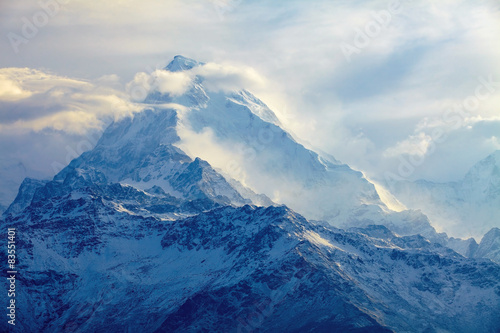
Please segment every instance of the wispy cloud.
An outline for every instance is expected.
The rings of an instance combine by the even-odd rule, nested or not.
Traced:
[[[25,131],[33,131],[38,132],[46,129],[59,131],[71,134],[83,134],[90,129],[101,129],[106,121],[114,120],[129,115],[139,110],[137,106],[129,102],[127,96],[122,92],[106,86],[100,86],[87,82],[45,73],[41,71],[24,68],[1,68],[0,73],[0,86],[5,87],[0,96],[0,133],[17,133]]]
[[[110,87],[116,84],[116,77],[104,77],[93,83],[69,78],[27,68],[1,68],[0,73],[0,85],[1,89],[0,102],[0,168],[5,171],[0,178],[0,204],[8,205],[15,195],[18,188],[24,177],[50,178],[73,159],[93,147],[97,141],[99,134],[109,122],[132,114],[142,109],[129,101],[127,95],[122,91]]]

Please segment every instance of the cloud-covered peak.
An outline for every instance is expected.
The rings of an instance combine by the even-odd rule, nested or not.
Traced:
[[[203,96],[207,92],[236,92],[244,90],[256,90],[261,91],[265,90],[267,82],[260,74],[251,67],[242,65],[222,64],[210,62],[206,63],[198,61],[178,55],[163,69],[158,69],[150,73],[140,72],[135,75],[133,80],[127,84],[127,89],[133,101],[140,102],[145,102],[149,104],[156,104],[159,102],[173,102],[184,105],[191,105],[192,101],[185,100],[184,95],[189,92],[192,96],[194,90]],[[195,104],[200,103],[197,100]]]
[[[178,72],[188,70],[190,70],[195,67],[202,65],[204,65],[204,63],[185,57],[181,55],[176,55],[172,61],[165,67],[165,70],[167,70],[171,72]]]

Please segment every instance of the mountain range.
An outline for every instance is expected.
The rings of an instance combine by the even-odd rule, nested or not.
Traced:
[[[500,327],[500,265],[500,230],[493,227],[479,244],[437,233],[427,216],[416,210],[396,212],[388,208],[374,186],[359,172],[333,158],[307,149],[286,132],[273,112],[248,91],[211,90],[202,75],[195,75],[187,90],[181,96],[154,89],[143,102],[144,111],[111,124],[93,149],[76,158],[50,181],[25,179],[16,198],[2,216],[3,225],[16,228],[19,278],[16,301],[19,307],[16,329],[23,332],[445,332],[498,332]],[[177,55],[164,70],[171,73],[189,72],[205,64]],[[205,152],[194,153],[196,147],[204,147]],[[1,321],[0,328],[7,330],[8,323]],[[1,252],[0,259],[7,262],[6,253]]]

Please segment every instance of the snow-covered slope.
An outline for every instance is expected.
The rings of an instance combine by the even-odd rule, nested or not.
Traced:
[[[15,214],[20,212],[30,205],[31,201],[36,190],[41,187],[45,185],[48,181],[32,179],[33,178],[25,178],[20,187],[17,196],[7,209],[6,208],[5,214]]]
[[[244,198],[218,173],[205,161],[198,158],[192,159],[181,150],[171,144],[179,140],[177,135],[176,128],[178,122],[176,110],[168,108],[146,109],[134,117],[125,119],[109,126],[93,150],[84,153],[54,178],[55,181],[66,181],[67,174],[82,170],[92,181],[117,183],[130,186],[139,190],[145,190],[156,187],[180,200],[209,200],[224,205],[232,204],[241,205],[253,202]]]
[[[418,181],[414,182],[404,181],[394,183],[390,186],[392,191],[401,202],[409,208],[420,209],[443,231],[455,237],[475,237],[479,239],[493,227],[500,227],[500,151],[496,151],[472,167],[462,181],[449,183],[435,183],[427,181]]]
[[[226,91],[222,89],[213,89],[210,80],[198,74],[197,69],[205,64],[177,55],[164,71],[189,73],[192,77],[191,84],[182,95],[170,94],[154,88],[143,103],[158,109],[167,106],[177,105],[177,115],[178,121],[176,129],[178,140],[174,145],[181,148],[193,157],[200,156],[216,167],[227,178],[233,178],[258,193],[263,193],[275,202],[286,205],[310,219],[326,221],[336,227],[365,226],[372,224],[384,224],[401,235],[410,235],[421,234],[444,245],[449,241],[446,235],[437,233],[426,216],[419,212],[404,211],[396,212],[389,209],[381,199],[374,185],[359,172],[354,170],[330,156],[323,156],[306,148],[285,131],[274,113],[261,101],[246,90],[236,91]],[[449,244],[464,255],[468,254],[468,241],[463,244],[458,240]]]
[[[360,172],[355,171],[329,156],[321,156],[298,143],[283,129],[274,113],[261,101],[246,90],[234,91],[213,88],[213,82],[194,71],[205,64],[177,55],[164,70],[163,76],[157,73],[157,80],[169,73],[177,75],[188,72],[192,80],[183,94],[170,94],[162,89],[162,85],[151,84],[152,88],[143,104],[146,110],[134,116],[112,124],[105,132],[93,150],[72,162],[70,166],[55,179],[61,181],[73,169],[83,169],[88,173],[97,168],[104,175],[107,181],[132,186],[140,190],[145,190],[156,186],[177,198],[192,199],[207,196],[217,199],[220,204],[232,203],[239,205],[252,202],[259,205],[271,205],[271,199],[280,204],[285,204],[309,218],[316,220],[324,220],[336,226],[358,225],[369,220],[371,224],[386,220],[397,220],[402,226],[401,214],[393,214],[381,200],[373,184],[366,180]],[[427,236],[434,231],[426,218],[421,218],[417,229],[399,228],[397,232],[405,231],[402,235],[421,233],[425,228]],[[183,172],[191,173],[193,169],[198,169],[198,179],[185,179]],[[218,172],[205,164],[199,157],[209,162]],[[369,211],[369,218],[359,211]]]
[[[125,332],[184,332],[206,330],[210,332],[236,332],[257,330],[264,332],[350,332],[418,332],[439,331],[462,332],[493,332],[500,328],[500,266],[484,260],[466,259],[446,248],[432,244],[420,236],[398,237],[382,226],[346,232],[312,224],[286,207],[259,208],[251,206],[220,208],[184,219],[168,220],[137,215],[118,205],[108,191],[101,194],[80,189],[62,197],[58,195],[36,201],[21,214],[7,217],[7,226],[17,228],[19,269],[23,274],[18,283],[18,330],[28,332]]]
[[[328,221],[337,225],[347,220],[353,210],[361,204],[374,205],[386,209],[372,184],[364,178],[362,174],[331,158],[324,158],[295,141],[280,125],[278,118],[265,104],[246,90],[236,91],[226,91],[222,89],[211,89],[211,85],[204,76],[194,75],[190,86],[185,93],[179,96],[154,90],[149,94],[144,103],[159,108],[166,104],[182,105],[178,112],[179,124],[177,128],[178,141],[175,145],[181,148],[193,157],[200,156],[227,176],[236,179],[256,192],[265,194],[274,201],[289,206],[309,218]],[[187,72],[193,71],[204,64],[177,55],[165,69],[166,71]]]
[[[203,200],[207,197],[223,205],[231,203],[237,205],[249,203],[266,206],[272,204],[270,198],[280,204],[285,204],[310,219],[327,221],[332,225],[345,227],[384,224],[400,235],[421,234],[434,241],[446,244],[446,236],[437,233],[424,215],[418,212],[393,212],[382,202],[373,184],[366,180],[361,173],[353,170],[330,156],[322,157],[294,140],[281,126],[274,113],[261,101],[247,91],[226,91],[222,89],[213,89],[213,84],[204,77],[193,72],[205,64],[178,55],[165,69],[164,73],[190,73],[192,79],[184,94],[169,94],[154,84],[143,104],[146,110],[134,116],[112,124],[105,132],[95,148],[73,161],[68,168],[56,176],[56,180],[63,181],[68,171],[81,170],[90,177],[94,170],[99,170],[106,181],[134,187],[138,190],[144,191],[156,187],[178,199],[185,200]],[[452,247],[463,254],[467,254],[466,246],[457,240]],[[217,172],[205,162],[200,157],[216,167]]]

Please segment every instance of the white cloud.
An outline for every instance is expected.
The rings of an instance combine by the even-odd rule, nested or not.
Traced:
[[[129,102],[125,93],[102,84],[116,82],[116,77],[109,77],[96,83],[72,79],[27,68],[0,68],[0,87],[2,93],[0,99],[0,168],[5,171],[0,174],[0,204],[7,205],[14,199],[17,189],[24,177],[50,178],[73,159],[94,146],[104,127],[108,123],[139,111],[141,108]]]
[[[127,90],[133,100],[138,101],[143,101],[150,92],[158,91],[163,94],[167,94],[173,97],[179,96],[185,93],[189,88],[192,83],[193,75],[188,72],[171,72],[164,70],[156,70],[150,74],[144,72],[140,72],[135,75],[133,80],[127,84]]]
[[[19,83],[13,80],[4,74],[0,74],[0,100],[7,101],[14,101],[22,99],[30,96],[31,92],[24,90]]]
[[[383,152],[383,157],[394,157],[400,155],[406,155],[425,156],[432,141],[432,137],[421,132],[416,135],[412,135],[403,141],[397,142],[395,146],[387,149]]]
[[[167,93],[173,96],[178,96],[184,94],[187,90],[192,82],[192,78],[188,74],[184,72],[173,72],[158,70],[153,73],[153,78],[158,87],[158,90],[162,93]]]
[[[115,120],[139,111],[139,107],[127,101],[127,96],[122,92],[103,86],[95,85],[89,82],[71,79],[26,68],[1,68],[0,73],[0,86],[6,86],[12,88],[4,90],[0,102],[0,131],[11,133],[31,131],[39,132],[46,129],[65,132],[69,134],[84,134],[89,130],[101,129],[107,121]]]
[[[253,68],[246,66],[239,66],[210,63],[205,64],[205,65],[197,67],[192,70],[194,74],[202,76],[204,79],[204,85],[208,90],[217,91],[231,91],[236,90],[258,88],[262,89],[266,82]]]
[[[203,86],[210,91],[235,91],[245,89],[266,89],[266,80],[256,72],[253,68],[246,66],[238,66],[227,64],[206,63],[189,70],[178,72],[172,72],[165,70],[156,70],[150,74],[144,72],[140,72],[135,75],[133,80],[127,84],[127,90],[134,101],[142,101],[151,93],[155,91],[175,97],[182,95],[192,86],[194,78],[200,75],[203,79]]]

